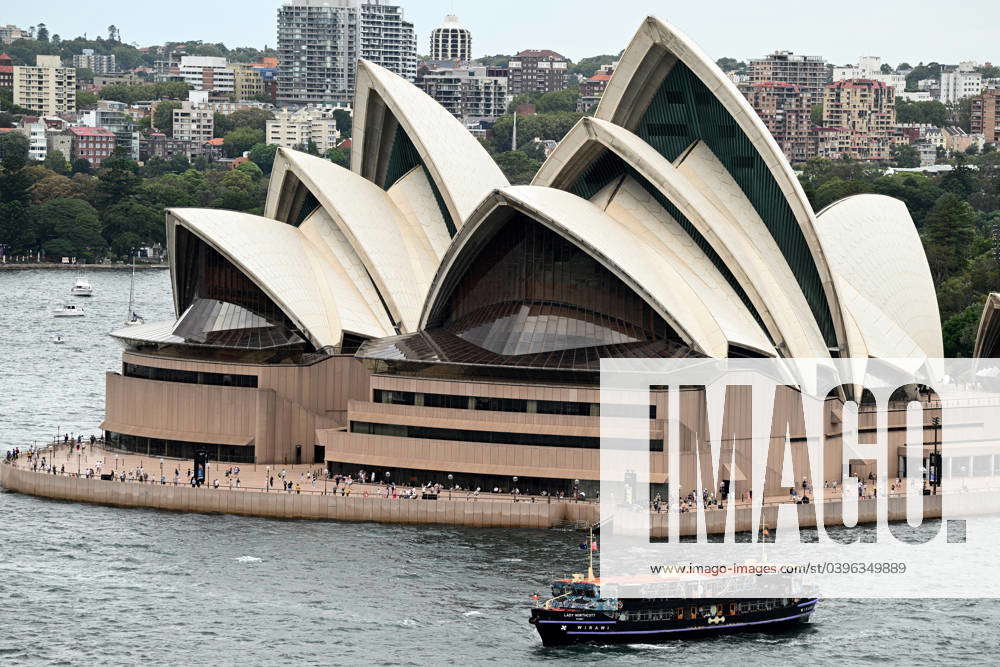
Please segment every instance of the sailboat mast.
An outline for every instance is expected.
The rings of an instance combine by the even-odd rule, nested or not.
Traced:
[[[134,300],[134,288],[135,266],[135,257],[132,253],[131,272],[130,293],[127,317],[126,319],[126,323],[130,322],[133,318]]]

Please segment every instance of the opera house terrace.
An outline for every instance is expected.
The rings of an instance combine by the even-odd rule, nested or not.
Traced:
[[[812,358],[936,359],[943,356],[939,313],[928,264],[910,216],[902,202],[880,195],[854,195],[815,213],[774,140],[738,90],[694,43],[667,23],[648,17],[629,44],[594,116],[582,119],[546,161],[530,186],[511,186],[493,160],[457,119],[417,88],[379,66],[359,63],[351,169],[286,148],[276,155],[264,217],[220,210],[172,209],[166,218],[176,321],[130,327],[113,333],[125,346],[121,373],[108,373],[105,429],[108,446],[145,456],[189,458],[203,448],[214,461],[322,465],[335,474],[374,470],[398,480],[450,480],[466,488],[509,488],[513,477],[532,490],[594,492],[599,475],[599,366],[601,358]],[[668,482],[662,460],[667,395],[654,391],[649,409],[654,484]],[[780,470],[768,468],[766,494],[782,490]],[[749,470],[738,461],[730,476],[741,493]],[[842,457],[834,438],[824,455],[834,470]],[[792,458],[806,457],[803,441],[792,436]],[[924,426],[928,447],[935,437],[929,411]],[[681,477],[694,476],[694,462],[681,465]],[[898,457],[892,456],[888,475],[900,475]]]

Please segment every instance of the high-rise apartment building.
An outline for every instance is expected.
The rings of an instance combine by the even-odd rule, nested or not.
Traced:
[[[447,15],[443,24],[432,31],[430,47],[430,61],[437,61],[453,60],[461,62],[471,61],[471,54],[472,38],[470,30],[459,23],[457,15]]]
[[[405,20],[403,9],[398,6],[381,4],[381,0],[368,0],[360,4],[359,21],[359,57],[386,68],[411,82],[415,81],[417,63],[415,30],[413,24]]]
[[[981,72],[965,71],[960,69],[952,72],[942,72],[940,78],[939,100],[946,104],[953,104],[963,99],[979,95],[983,90],[984,85]]]
[[[95,109],[80,112],[79,121],[85,126],[104,128],[116,135],[116,145],[121,148],[134,160],[139,160],[140,156],[139,145],[139,135],[132,117],[128,110],[128,105],[124,103],[110,100],[101,100]]]
[[[250,100],[265,93],[264,80],[260,69],[249,63],[232,63],[229,68],[233,71],[234,79],[234,91],[237,100]]]
[[[510,78],[510,94],[517,95],[534,92],[547,93],[565,89],[569,84],[569,59],[551,50],[524,50],[511,58],[509,62]]]
[[[0,88],[13,89],[13,66],[11,57],[5,53],[0,53]]]
[[[971,129],[973,134],[980,134],[984,136],[986,142],[995,144],[1000,142],[1000,90],[996,89],[984,90],[978,97],[971,99]]]
[[[194,90],[210,91],[221,94],[233,93],[235,89],[235,74],[225,57],[193,56],[182,56],[179,68],[180,78]]]
[[[894,88],[883,83],[868,79],[855,79],[835,82],[826,87],[823,105],[823,125],[829,128],[843,128],[864,139],[847,153],[852,159],[880,161],[889,159],[896,119]]]
[[[117,73],[116,57],[113,55],[103,55],[95,54],[94,49],[83,49],[81,54],[73,55],[73,66],[76,68],[86,68],[91,70],[96,74],[112,74]]]
[[[824,86],[830,82],[830,71],[824,59],[819,56],[798,55],[787,51],[778,51],[765,57],[751,60],[748,67],[749,84],[779,81],[794,84],[810,96],[811,104],[822,104],[824,97]]]
[[[340,0],[286,0],[278,10],[278,48],[277,101],[285,105],[326,105],[349,106],[353,103],[358,58],[366,58],[412,81],[416,78],[416,41],[412,23],[405,21],[401,7],[382,4],[378,1]]]
[[[183,101],[180,108],[173,109],[173,138],[190,142],[194,146],[200,146],[213,138],[214,128],[214,117],[212,108],[207,105],[193,103],[189,101]]]
[[[455,116],[459,118],[493,119],[506,113],[509,98],[507,71],[503,68],[467,65],[453,68],[441,68],[422,71],[416,82],[418,86]]]
[[[59,56],[45,55],[37,55],[36,66],[13,66],[13,101],[15,105],[47,115],[55,115],[76,111],[76,70],[72,67],[63,67]]]
[[[811,110],[811,97],[799,87],[793,84],[782,82],[762,82],[741,87],[745,95],[788,159],[793,162],[802,162],[816,155],[815,135],[812,131]]]

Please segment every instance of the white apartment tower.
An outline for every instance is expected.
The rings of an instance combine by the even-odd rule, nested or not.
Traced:
[[[63,67],[59,56],[47,55],[37,55],[36,66],[14,66],[13,71],[13,101],[15,105],[39,112],[45,115],[55,115],[76,111],[76,70],[72,67]]]
[[[462,62],[471,62],[471,50],[472,38],[470,30],[460,24],[457,15],[447,15],[443,24],[432,31],[431,38],[430,61],[437,61],[452,60]]]
[[[412,23],[405,21],[402,9],[398,6],[384,5],[378,0],[286,0],[278,10],[277,22],[278,38],[278,103],[284,105],[322,105],[349,106],[353,103],[357,58],[365,58],[413,81],[416,76],[416,40]]]

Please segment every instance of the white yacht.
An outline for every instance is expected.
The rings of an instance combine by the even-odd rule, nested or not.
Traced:
[[[53,309],[52,314],[55,317],[81,317],[85,316],[84,310],[80,307],[70,304],[68,304],[61,307]]]
[[[52,342],[55,344],[63,344],[66,342],[61,334],[56,334],[54,337]]]
[[[93,288],[90,282],[83,278],[78,278],[71,290],[71,295],[76,296],[93,296]]]

